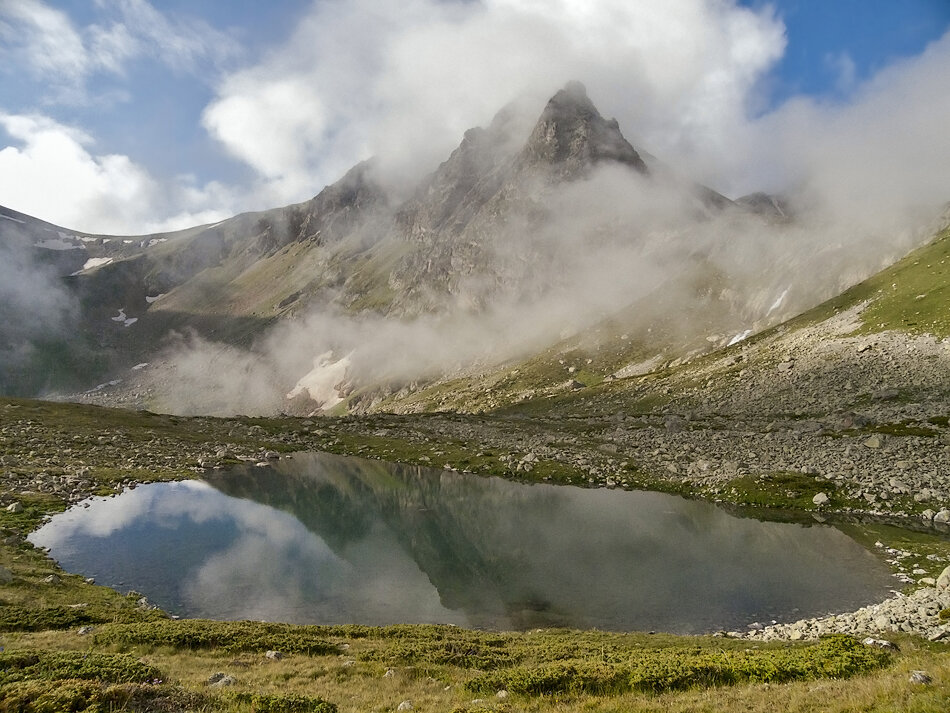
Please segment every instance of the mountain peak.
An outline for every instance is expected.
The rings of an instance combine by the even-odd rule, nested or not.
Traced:
[[[585,87],[580,81],[571,81],[550,99],[539,119],[528,141],[523,154],[528,163],[557,164],[565,175],[577,174],[595,163],[606,161],[622,163],[642,173],[647,173],[648,169],[636,150],[623,136],[615,119],[608,120],[603,117],[589,98]]]

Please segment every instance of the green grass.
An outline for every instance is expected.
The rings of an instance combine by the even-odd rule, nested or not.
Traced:
[[[473,693],[489,693],[502,689],[525,696],[537,696],[563,693],[605,695],[617,695],[633,691],[656,694],[673,691],[750,683],[781,683],[830,677],[841,679],[875,670],[888,664],[891,658],[887,653],[864,646],[850,637],[832,636],[813,646],[769,651],[714,652],[698,653],[675,651],[638,653],[619,662],[572,660],[534,666],[523,666],[479,675],[465,684]]]
[[[163,646],[182,649],[218,649],[229,652],[280,650],[286,653],[302,653],[310,655],[339,653],[337,647],[319,636],[320,629],[316,627],[296,626],[278,623],[250,622],[218,622],[203,620],[166,620],[129,624],[119,624],[102,627],[94,636],[95,644],[125,647],[140,645]]]
[[[832,509],[847,504],[846,499],[839,495],[835,483],[810,475],[793,472],[778,472],[758,476],[748,475],[730,480],[720,490],[729,501],[739,505],[757,508],[776,508],[808,511],[819,509],[812,501],[817,494],[824,493],[830,497],[825,509]]]

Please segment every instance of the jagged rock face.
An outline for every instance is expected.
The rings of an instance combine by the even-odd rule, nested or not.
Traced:
[[[650,172],[641,157],[623,136],[616,121],[604,119],[590,101],[582,84],[573,81],[549,101],[526,141],[519,147],[513,147],[509,117],[502,111],[487,129],[471,129],[453,155],[433,174],[399,217],[398,224],[412,248],[392,273],[391,284],[395,291],[394,311],[402,313],[432,312],[453,305],[478,309],[499,292],[516,284],[531,290],[525,273],[543,258],[532,238],[549,218],[545,198],[559,186],[587,177],[597,164],[613,163],[645,176]]]
[[[588,97],[584,86],[578,82],[571,82],[549,101],[519,158],[519,170],[529,167],[546,166],[557,178],[571,180],[582,175],[599,162],[610,161],[626,165],[643,174],[648,173],[647,166],[633,147],[623,136],[615,119],[604,120]]]

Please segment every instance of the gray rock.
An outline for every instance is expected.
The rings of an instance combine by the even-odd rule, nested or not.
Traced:
[[[509,697],[509,693],[507,690],[503,689],[499,690],[496,694],[496,698],[499,699],[503,700],[508,698]]]
[[[228,687],[233,685],[237,682],[235,678],[223,672],[218,672],[211,675],[207,680],[207,685],[214,687]]]
[[[396,711],[409,711],[415,709],[411,701],[412,700],[405,700],[400,703],[397,707]]]
[[[937,512],[933,518],[933,522],[937,524],[945,524],[950,522],[950,510],[945,508]]]
[[[13,578],[13,574],[10,570],[5,567],[0,566],[0,583],[4,583],[3,584],[12,582]]]
[[[91,626],[83,626],[78,629],[78,635],[83,636],[89,635],[95,631],[95,628]]]
[[[871,436],[863,442],[863,445],[868,448],[874,449],[878,449],[882,447],[883,443],[883,438],[880,434],[876,434]]]
[[[894,643],[890,641],[881,639],[876,639],[872,637],[868,637],[861,642],[865,645],[888,650],[899,651],[899,647]]]
[[[922,519],[928,522],[932,522],[936,514],[932,509],[925,509],[921,514],[921,519]]]
[[[45,584],[56,585],[60,584],[61,580],[59,576],[55,574],[51,574],[46,577],[42,580]]]
[[[922,685],[927,685],[932,683],[932,677],[924,671],[920,670],[915,670],[911,672],[909,680],[912,683]]]
[[[829,502],[830,498],[825,492],[820,492],[814,496],[812,501],[816,506],[821,507],[825,505]]]
[[[936,590],[945,590],[950,589],[950,565],[941,572],[936,581]]]
[[[16,514],[17,513],[21,513],[24,509],[22,504],[18,502],[14,502],[6,507],[6,511],[12,513]]]
[[[281,660],[285,657],[282,652],[275,650],[268,650],[265,654],[265,658],[272,660]]]

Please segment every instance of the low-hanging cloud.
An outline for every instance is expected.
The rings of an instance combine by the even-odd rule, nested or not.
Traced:
[[[333,181],[358,160],[376,153],[393,183],[412,182],[444,158],[467,128],[487,123],[500,106],[525,95],[537,105],[571,78],[584,80],[601,111],[614,115],[652,151],[667,155],[691,152],[742,118],[759,79],[781,56],[785,43],[783,26],[768,8],[755,11],[731,3],[681,0],[630,3],[619,0],[580,3],[569,0],[541,4],[530,0],[487,0],[469,3],[416,0],[396,6],[364,0],[314,4],[286,45],[259,64],[228,76],[204,114],[205,127],[233,154],[258,170],[266,185],[288,200],[300,200],[317,186]]]

